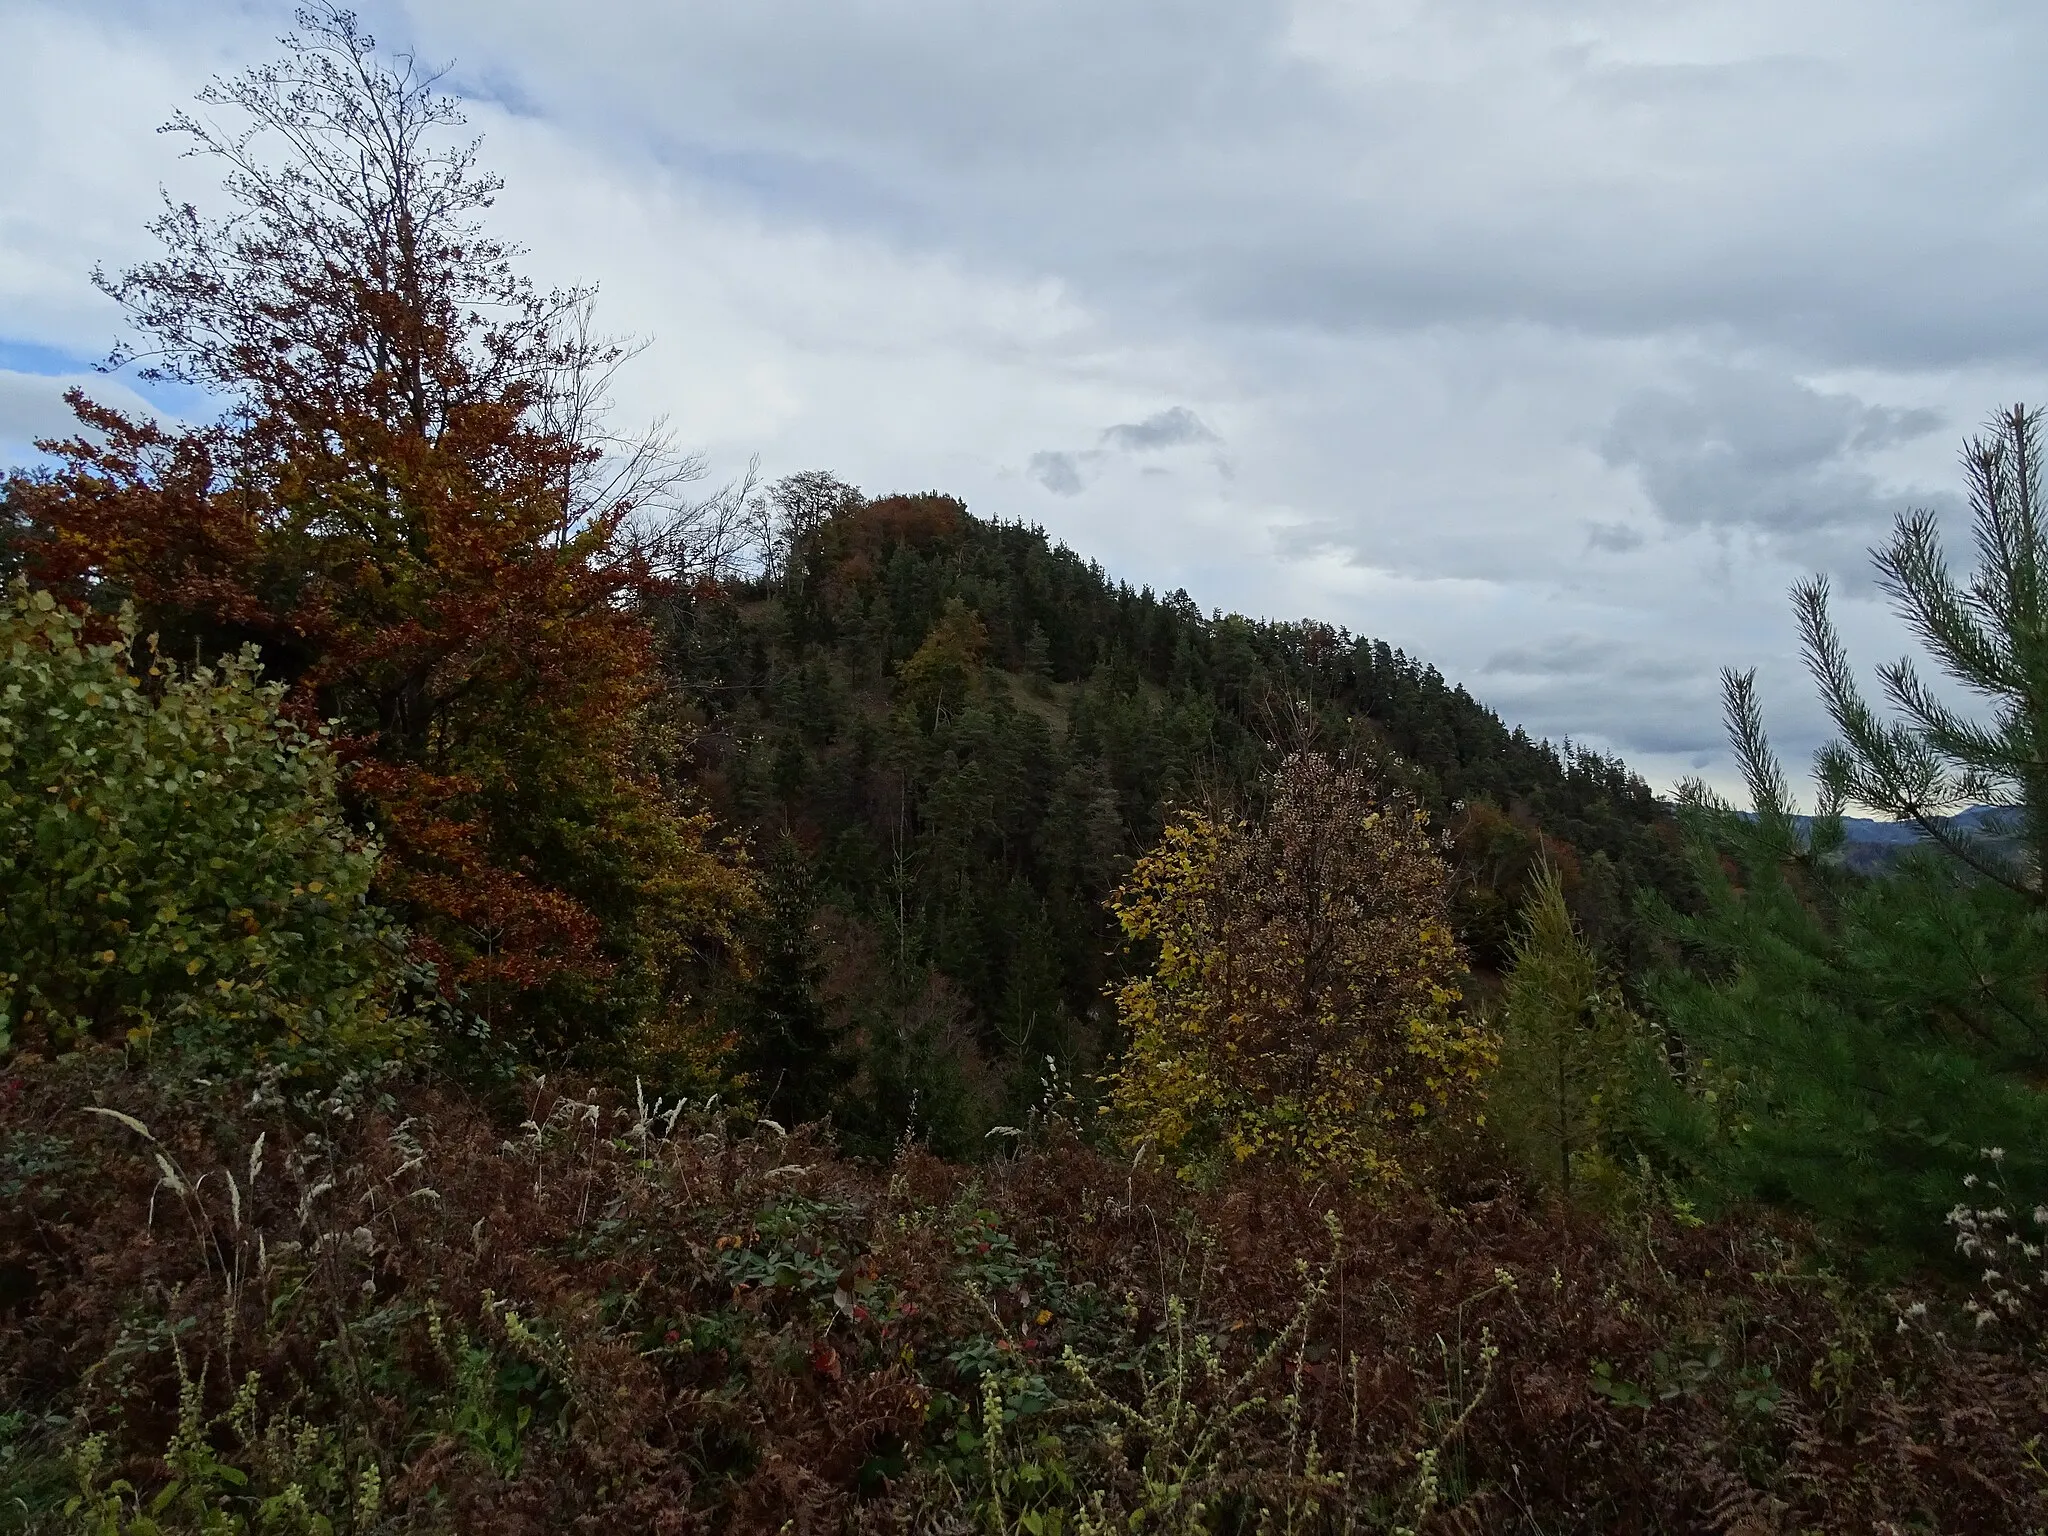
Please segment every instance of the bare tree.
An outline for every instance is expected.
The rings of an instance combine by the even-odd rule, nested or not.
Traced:
[[[562,321],[587,305],[592,289],[539,290],[513,267],[519,250],[486,234],[480,219],[503,186],[500,177],[477,170],[478,142],[445,142],[465,121],[456,101],[436,88],[444,73],[403,52],[386,61],[352,13],[322,0],[297,12],[298,30],[284,38],[286,58],[208,85],[198,100],[243,117],[233,129],[180,110],[164,128],[189,140],[188,155],[220,160],[233,214],[209,219],[190,204],[169,204],[151,226],[166,253],[113,279],[98,271],[94,278],[151,341],[148,351],[119,347],[109,364],[142,361],[146,378],[175,378],[241,401],[250,414],[319,420],[340,404],[371,409],[429,440],[446,428],[452,408],[521,391],[536,397],[566,362]],[[260,152],[281,141],[286,154],[273,165]]]
[[[787,475],[770,486],[754,513],[751,528],[763,577],[791,594],[801,589],[804,580],[803,553],[808,539],[831,518],[862,506],[865,499],[859,489],[825,471],[815,470]]]
[[[681,450],[666,416],[658,416],[636,431],[618,431],[612,423],[618,407],[612,388],[623,367],[646,352],[648,341],[605,335],[595,328],[595,294],[583,293],[566,313],[559,336],[559,362],[546,379],[537,412],[542,428],[577,447],[563,464],[561,541],[595,520],[616,516],[659,579],[676,584],[724,580],[735,574],[754,535],[749,520],[758,482],[758,459],[741,475],[703,496],[689,494],[708,472],[702,454]]]
[[[742,574],[757,543],[756,529],[759,515],[759,456],[754,457],[744,472],[702,498],[658,503],[634,517],[635,536],[651,568],[658,577],[676,586],[726,581]]]

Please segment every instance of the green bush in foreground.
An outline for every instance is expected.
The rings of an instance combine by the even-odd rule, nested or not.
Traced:
[[[281,686],[260,682],[253,648],[212,668],[181,669],[154,656],[141,676],[129,664],[136,645],[132,616],[122,614],[119,644],[88,644],[81,618],[17,580],[0,606],[0,1046],[65,1048],[87,1038],[194,1049],[302,1068],[317,1061],[394,1051],[406,1030],[392,1005],[404,960],[401,936],[366,898],[378,851],[345,825],[337,800],[337,765],[327,741],[280,717]]]

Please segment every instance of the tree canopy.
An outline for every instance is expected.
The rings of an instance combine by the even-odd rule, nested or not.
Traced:
[[[126,311],[140,339],[116,358],[204,387],[222,413],[193,428],[128,416],[73,393],[81,434],[42,445],[57,467],[7,486],[30,580],[98,611],[128,601],[171,653],[213,658],[254,642],[300,718],[335,721],[356,814],[384,840],[379,895],[407,916],[423,952],[499,1026],[556,1051],[677,1025],[751,904],[747,881],[688,799],[661,708],[644,606],[689,529],[687,517],[651,538],[646,523],[681,473],[657,439],[619,447],[593,429],[602,412],[590,389],[623,355],[587,329],[587,291],[537,291],[479,220],[499,186],[458,139],[459,109],[409,56],[386,60],[346,11],[306,11],[283,60],[211,86],[201,100],[239,120],[231,129],[182,113],[168,126],[221,167],[231,211],[218,219],[175,205],[153,224],[164,254],[102,284]]]

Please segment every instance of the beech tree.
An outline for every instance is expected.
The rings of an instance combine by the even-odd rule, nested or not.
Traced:
[[[865,502],[859,490],[826,471],[805,471],[782,477],[751,503],[752,534],[764,580],[780,589],[786,601],[796,603],[802,595],[807,575],[804,562],[806,547],[832,518],[856,512]]]
[[[899,698],[903,707],[920,723],[929,717],[935,728],[947,710],[957,710],[978,685],[988,641],[986,629],[980,618],[958,600],[952,601],[916,651],[899,668]]]
[[[592,332],[589,289],[539,290],[481,222],[501,184],[480,169],[456,104],[410,55],[386,59],[349,13],[324,3],[301,11],[282,60],[208,87],[199,100],[234,124],[181,112],[167,126],[223,171],[225,217],[174,204],[152,223],[162,255],[100,284],[124,309],[138,337],[110,361],[198,386],[221,405],[217,419],[189,429],[131,416],[73,393],[80,434],[41,445],[58,467],[8,484],[30,579],[86,607],[130,600],[170,653],[212,657],[253,641],[302,716],[336,720],[355,804],[385,840],[380,895],[406,913],[426,950],[485,1013],[560,1047],[683,1008],[752,895],[706,819],[677,798],[673,758],[646,728],[656,689],[642,602],[664,579],[689,574],[692,521],[733,511],[686,507],[679,490],[697,470],[658,431],[624,439],[608,429],[601,384],[631,350]]]

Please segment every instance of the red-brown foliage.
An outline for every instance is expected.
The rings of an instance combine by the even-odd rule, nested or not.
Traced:
[[[961,532],[967,508],[958,499],[935,491],[916,494],[897,494],[862,502],[827,519],[812,537],[816,540],[815,565],[827,588],[843,593],[850,587],[874,579],[881,570],[888,551],[898,545],[921,547],[955,538]]]
[[[435,149],[434,136],[460,118],[408,60],[385,66],[345,12],[307,12],[288,60],[215,87],[202,99],[239,110],[288,149],[279,167],[255,160],[256,143],[181,116],[171,124],[221,163],[239,217],[221,223],[172,207],[153,225],[166,254],[104,285],[125,307],[149,346],[150,373],[204,386],[226,407],[217,423],[183,430],[128,416],[73,393],[81,435],[41,445],[58,468],[10,482],[31,580],[83,603],[131,598],[174,655],[257,644],[304,714],[339,721],[361,810],[388,841],[382,895],[410,916],[431,956],[488,1012],[508,1001],[555,1044],[660,1014],[750,901],[737,876],[711,902],[663,906],[679,866],[698,889],[720,884],[707,824],[682,812],[662,788],[638,727],[656,692],[653,653],[638,607],[655,582],[635,518],[665,482],[641,444],[618,473],[599,472],[609,446],[577,431],[590,389],[623,355],[576,324],[587,294],[539,293],[475,222],[498,183],[473,171],[473,151]]]
[[[870,549],[897,543],[919,546],[944,540],[959,533],[966,510],[964,504],[953,497],[935,491],[916,494],[896,494],[867,501],[848,516],[847,536],[858,546]]]
[[[1435,1452],[1433,1531],[2025,1531],[2048,1517],[2032,1454],[2048,1373],[2024,1350],[1997,1347],[1904,1315],[1895,1299],[1853,1293],[1811,1266],[1797,1231],[1768,1225],[1676,1227],[1652,1213],[1627,1232],[1497,1198],[1458,1209],[1331,1199],[1283,1178],[1203,1194],[1054,1134],[1010,1161],[968,1170],[910,1152],[881,1170],[842,1163],[811,1135],[739,1134],[714,1115],[654,1120],[630,1104],[533,1087],[527,1128],[508,1134],[472,1105],[420,1089],[288,1109],[130,1075],[102,1057],[20,1070],[0,1084],[0,1399],[110,1433],[125,1475],[153,1488],[178,1409],[173,1336],[217,1415],[252,1371],[259,1422],[290,1413],[324,1426],[352,1478],[374,1461],[387,1495],[380,1529],[809,1531],[974,1528],[968,1501],[987,1493],[983,1452],[958,1449],[985,1370],[1027,1407],[1004,1451],[1044,1432],[1035,1455],[1114,1511],[1142,1504],[1146,1433],[1120,1424],[1053,1359],[1070,1346],[1109,1395],[1142,1407],[1133,1367],[1165,1361],[1179,1327],[1210,1342],[1223,1369],[1186,1373],[1188,1400],[1204,1412],[1264,1353],[1228,1439],[1191,1485],[1224,1531],[1300,1496],[1307,1433],[1345,1480],[1308,1528],[1413,1515],[1423,1452]],[[261,1477],[260,1458],[220,1425],[217,1450]],[[94,1102],[138,1117],[160,1145],[83,1106]],[[1305,1334],[1269,1348],[1308,1295]]]

